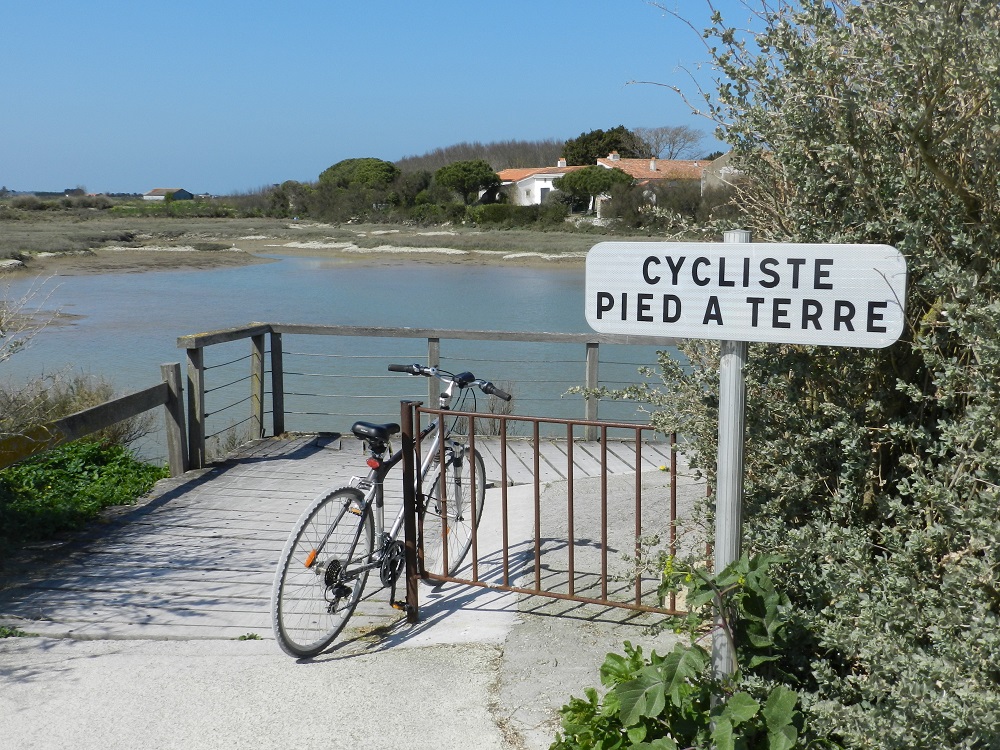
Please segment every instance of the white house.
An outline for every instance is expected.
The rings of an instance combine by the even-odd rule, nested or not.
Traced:
[[[596,164],[608,169],[617,168],[629,174],[639,184],[662,182],[669,184],[677,184],[683,182],[700,182],[705,168],[712,162],[705,160],[665,160],[652,158],[640,159],[621,158],[617,152],[612,152],[608,157],[597,159]],[[567,166],[565,159],[560,159],[556,167],[506,169],[497,174],[503,186],[508,188],[511,202],[517,205],[540,205],[554,188],[553,182],[571,171],[583,169],[583,166]]]
[[[503,170],[498,173],[502,186],[508,189],[511,203],[518,205],[538,205],[543,203],[548,194],[554,189],[553,181],[572,171],[583,169],[583,166],[566,166],[566,159],[560,159],[556,167],[526,168],[515,168]]]

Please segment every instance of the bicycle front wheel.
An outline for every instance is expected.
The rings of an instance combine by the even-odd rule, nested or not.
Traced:
[[[371,513],[366,509],[362,492],[353,488],[343,488],[317,499],[302,515],[286,543],[279,559],[272,590],[271,611],[274,634],[282,650],[295,657],[314,656],[328,647],[339,634],[352,614],[363,592],[369,571],[357,569],[371,561],[374,537]]]
[[[439,471],[427,488],[422,511],[422,545],[424,557],[424,568],[428,573],[455,575],[471,547],[474,524],[478,527],[484,506],[486,484],[484,464],[480,454],[462,446],[447,451],[443,472]],[[447,549],[447,570],[445,570],[445,549]]]

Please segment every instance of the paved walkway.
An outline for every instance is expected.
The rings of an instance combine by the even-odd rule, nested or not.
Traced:
[[[598,685],[598,669],[606,651],[619,649],[622,640],[645,641],[650,617],[550,600],[518,600],[513,594],[456,585],[421,588],[421,623],[408,627],[388,605],[385,589],[368,590],[340,645],[314,660],[298,662],[282,654],[271,640],[268,600],[274,565],[291,526],[309,499],[325,489],[345,483],[363,459],[358,443],[312,437],[289,441],[262,441],[238,460],[161,484],[149,502],[125,512],[79,544],[42,552],[0,595],[0,621],[43,637],[0,640],[0,747],[286,747],[318,740],[331,747],[382,747],[397,735],[411,747],[547,748],[557,725],[556,709],[587,685]],[[532,537],[533,486],[508,489],[512,543]],[[500,539],[498,513],[484,516],[480,540]],[[683,494],[688,500],[704,490],[685,477]],[[577,495],[587,496],[586,480],[580,481]],[[247,634],[263,640],[234,641]],[[545,492],[559,493],[558,480]],[[496,553],[484,546],[481,558]]]

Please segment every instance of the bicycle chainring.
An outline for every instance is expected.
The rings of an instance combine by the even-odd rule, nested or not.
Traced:
[[[393,541],[388,547],[381,562],[380,571],[380,580],[384,586],[390,586],[397,580],[403,569],[405,564],[405,549],[404,544],[400,541]]]

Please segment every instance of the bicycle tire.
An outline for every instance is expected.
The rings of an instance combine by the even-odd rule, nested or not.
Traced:
[[[371,558],[374,541],[372,514],[365,508],[363,494],[355,488],[342,488],[319,498],[303,512],[283,548],[275,574],[271,600],[272,627],[278,644],[285,653],[299,658],[313,656],[328,648],[347,623],[362,595],[368,576],[368,570],[351,579],[352,564],[368,562]],[[329,531],[329,536],[321,551],[316,549]]]
[[[445,574],[449,576],[455,575],[469,551],[472,541],[473,521],[471,495],[473,469],[475,473],[475,520],[478,527],[484,507],[486,483],[483,459],[477,450],[471,454],[464,446],[459,453],[450,452],[445,461],[443,474],[445,478],[446,490],[444,506],[447,518],[442,518],[442,505],[440,499],[442,471],[438,471],[427,488],[422,509],[421,540],[424,557],[424,568],[428,573],[444,574],[443,556],[444,538],[448,541],[448,569]]]

